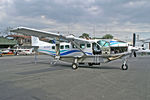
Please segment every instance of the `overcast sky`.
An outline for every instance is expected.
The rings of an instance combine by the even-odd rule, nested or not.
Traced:
[[[0,0],[0,25],[1,29],[8,27],[12,27],[23,26],[28,27],[45,30],[48,31],[59,32],[57,31],[62,32],[65,34],[72,33],[77,35],[77,36],[84,32],[90,33],[92,36],[95,31],[95,35],[100,37],[102,35],[106,33],[111,33],[115,35],[116,37],[125,36],[124,33],[129,34],[129,33],[138,32],[150,32],[150,0]]]

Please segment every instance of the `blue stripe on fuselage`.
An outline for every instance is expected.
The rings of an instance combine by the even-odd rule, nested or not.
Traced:
[[[76,52],[80,52],[80,50],[72,50],[62,53],[60,53],[61,56],[65,55]]]
[[[60,50],[60,55],[62,56],[66,55],[77,52],[82,52],[79,50]],[[54,51],[52,51],[40,49],[37,51],[41,52],[39,51],[43,52],[42,51],[50,53],[53,55],[56,55],[56,52]],[[91,55],[92,55],[92,53],[86,52],[85,51],[86,54]]]

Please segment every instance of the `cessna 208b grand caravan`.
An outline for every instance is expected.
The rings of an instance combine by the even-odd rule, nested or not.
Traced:
[[[110,42],[108,42],[104,40],[89,40],[75,37],[72,35],[68,36],[64,36],[60,34],[48,32],[43,31],[29,28],[23,27],[18,27],[11,30],[9,31],[12,32],[33,36],[32,37],[32,46],[38,46],[38,52],[40,52],[48,54],[56,59],[68,62],[72,62],[72,68],[77,70],[79,63],[87,63],[90,65],[88,66],[96,65],[100,65],[100,63],[105,63],[122,58],[123,58],[123,62],[121,68],[123,70],[127,70],[128,68],[127,61],[127,57],[133,53],[131,52],[127,52],[130,50],[127,50],[129,48],[126,48],[125,52],[119,53],[112,53],[110,46]],[[47,43],[43,41],[40,41],[38,37],[48,37],[52,38],[56,40],[56,42],[52,44],[53,43]],[[64,42],[59,42],[61,41],[66,41]],[[131,51],[133,51],[132,49]]]

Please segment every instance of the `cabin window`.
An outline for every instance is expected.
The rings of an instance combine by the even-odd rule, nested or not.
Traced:
[[[65,45],[65,49],[69,49],[69,45]]]
[[[81,49],[85,48],[85,44],[80,44],[80,48],[83,48]]]
[[[91,46],[91,44],[87,44],[87,48],[90,48]]]
[[[61,44],[60,49],[64,49],[64,45],[62,45]]]
[[[52,46],[52,49],[55,49],[55,46]]]
[[[74,45],[72,45],[72,48],[76,48],[76,46]]]

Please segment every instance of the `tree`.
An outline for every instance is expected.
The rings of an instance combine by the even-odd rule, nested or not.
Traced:
[[[111,34],[107,34],[103,36],[102,39],[113,39],[113,36]]]
[[[80,38],[84,38],[89,39],[90,38],[89,34],[85,33],[84,33],[80,36],[78,37]]]

